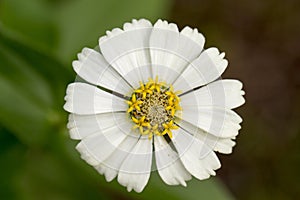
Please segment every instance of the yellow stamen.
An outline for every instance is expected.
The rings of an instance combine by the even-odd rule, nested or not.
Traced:
[[[172,131],[170,130],[174,129],[175,130],[179,128],[179,127],[173,124],[173,120],[169,121],[171,122],[165,123],[163,124],[164,130],[162,133],[162,135],[168,134],[171,139],[172,137]]]
[[[152,139],[153,133],[157,135],[161,135],[161,134],[158,130],[158,125],[156,124],[155,126],[151,126],[149,129],[144,132],[144,134],[149,134],[148,138],[151,139]]]
[[[140,88],[134,91],[135,93],[139,93],[142,94],[142,99],[145,99],[148,92],[148,94],[153,94],[153,92],[150,88],[150,84],[146,84],[146,87],[141,81],[140,83]]]
[[[131,101],[126,101],[126,102],[129,106],[128,111],[127,109],[127,113],[129,113],[135,109],[140,111],[140,109],[139,105],[142,104],[142,101],[137,101],[136,99],[136,95],[134,94],[133,93]]]
[[[133,129],[139,128],[140,133],[143,134],[144,130],[143,132],[144,128],[142,127],[148,127],[148,128],[150,127],[150,123],[146,122],[145,121],[145,116],[144,116],[139,119],[134,118],[136,117],[132,117],[132,121],[136,123],[137,124],[133,126]]]
[[[174,91],[174,89],[172,85],[171,85],[169,89],[169,91],[165,92],[169,97],[170,99],[174,100],[174,99],[179,102],[180,100],[181,99],[177,96],[183,92],[179,91]]]
[[[165,86],[165,83],[164,82],[160,82],[158,81],[158,77],[157,75],[154,81],[152,78],[149,78],[149,82],[147,83],[150,83],[151,89],[154,90],[154,89],[158,92],[160,92],[161,89],[159,89],[163,86]]]
[[[140,87],[134,91],[130,100],[125,102],[128,104],[128,108],[127,113],[129,113],[132,120],[134,124],[132,129],[138,129],[140,134],[144,135],[148,135],[148,139],[152,139],[153,135],[162,136],[166,134],[172,139],[172,130],[180,128],[172,123],[174,122],[176,112],[181,109],[180,104],[180,99],[178,95],[180,91],[175,92],[172,85],[167,86],[164,82],[160,82],[157,75],[154,80],[150,78],[148,82],[144,84],[145,83],[140,82]]]

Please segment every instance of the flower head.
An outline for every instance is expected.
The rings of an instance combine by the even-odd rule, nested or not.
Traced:
[[[228,64],[224,54],[214,47],[204,50],[204,36],[196,30],[186,27],[180,32],[175,24],[159,20],[153,26],[148,20],[143,19],[124,24],[123,29],[114,29],[99,39],[100,52],[86,47],[78,55],[78,60],[73,62],[73,67],[76,72],[85,82],[77,82],[69,84],[66,95],[64,109],[70,112],[68,127],[72,139],[80,140],[76,148],[80,153],[82,158],[93,167],[109,181],[117,177],[119,183],[131,191],[141,192],[147,184],[152,170],[158,170],[159,175],[166,184],[186,186],[186,181],[190,180],[192,175],[196,178],[201,180],[209,178],[221,165],[216,152],[230,154],[235,144],[234,140],[238,133],[242,119],[232,109],[241,106],[245,101],[243,97],[242,82],[229,79],[223,80],[219,79]],[[155,168],[151,169],[153,155],[155,159]]]

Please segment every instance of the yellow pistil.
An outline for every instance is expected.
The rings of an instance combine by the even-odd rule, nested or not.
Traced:
[[[132,117],[133,122],[134,122],[137,124],[133,126],[133,129],[139,128],[140,133],[143,134],[144,132],[144,127],[146,127],[150,128],[150,123],[146,122],[145,121],[145,116],[144,116],[139,119],[134,118],[136,117]]]
[[[142,99],[145,99],[147,94],[147,93],[152,94],[153,94],[153,92],[151,88],[150,90],[150,85],[149,83],[145,85],[141,82],[140,83],[140,88],[134,91],[135,93],[139,93],[142,94]]]
[[[169,121],[171,122],[165,123],[163,124],[164,130],[162,133],[162,135],[168,134],[169,137],[172,138],[172,131],[170,130],[174,129],[175,129],[175,130],[179,128],[179,127],[173,124],[173,120]]]
[[[128,111],[127,109],[127,113],[129,113],[135,109],[139,111],[140,111],[140,109],[139,105],[142,104],[142,101],[138,101],[136,100],[136,96],[137,95],[133,94],[131,100],[132,101],[126,101],[126,102],[129,106]]]

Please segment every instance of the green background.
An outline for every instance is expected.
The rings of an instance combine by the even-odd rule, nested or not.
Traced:
[[[299,126],[300,100],[300,65],[299,48],[300,6],[297,1],[288,0],[284,3],[273,1],[233,1],[153,0],[149,1],[139,0],[120,1],[111,0],[0,0],[0,199],[52,199],[62,200],[67,199],[188,199],[294,199],[300,196],[298,176],[298,170],[300,166],[300,130]],[[75,80],[75,75],[70,64],[83,47],[95,48],[99,37],[112,28],[119,27],[125,22],[144,17],[154,22],[161,18],[177,23],[181,29],[186,25],[198,28],[206,37],[207,42],[206,47],[215,46],[226,52],[230,65],[223,77],[241,79],[245,85],[247,103],[237,110],[244,118],[243,127],[232,155],[219,157],[223,164],[216,177],[203,181],[193,180],[189,182],[187,188],[170,186],[165,185],[156,173],[152,173],[149,183],[141,194],[129,193],[115,181],[107,184],[103,177],[81,159],[75,148],[76,142],[70,139],[66,130],[67,114],[62,108],[67,84]]]

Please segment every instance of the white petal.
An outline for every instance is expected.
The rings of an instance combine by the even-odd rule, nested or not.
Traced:
[[[187,60],[192,60],[199,56],[203,48],[205,42],[205,38],[204,37],[201,33],[200,34],[196,28],[193,29],[187,26],[185,27],[184,27],[180,33],[180,42],[179,46],[185,48],[183,49],[190,51],[188,52],[183,52],[181,53],[188,54],[193,58],[189,59]],[[193,43],[190,41],[188,40],[192,40],[193,42]],[[181,51],[183,51],[182,49]]]
[[[236,80],[229,80],[224,79],[226,80],[219,80],[211,83],[199,89],[181,96],[181,100],[182,104],[187,105],[191,105],[193,97],[193,96],[197,98],[198,105],[201,106],[214,106],[225,107],[231,109],[238,107],[245,103],[245,100],[243,96],[244,95],[244,91],[240,89],[242,89],[242,84],[240,81]]]
[[[215,151],[225,154],[231,154],[233,148],[236,144],[237,143],[230,138],[219,138],[216,143],[214,147],[214,151]]]
[[[204,131],[193,125],[189,123],[184,121],[180,121],[179,123],[180,127],[187,131],[188,132],[193,135],[200,140],[211,149],[218,152],[225,154],[229,154],[232,153],[232,150],[236,143],[231,139],[235,139],[233,138],[223,138],[217,137]]]
[[[197,29],[191,29],[190,27],[186,27],[179,33],[178,29],[176,25],[177,24],[169,23],[169,25],[167,21],[158,20],[155,24],[152,32],[150,38],[150,50],[153,74],[154,78],[157,75],[164,81],[168,83],[172,83],[189,63],[197,57],[199,56],[203,48],[204,42],[205,40],[202,34],[198,33]]]
[[[151,170],[152,156],[152,140],[148,140],[148,136],[144,136],[139,139],[139,140],[132,151],[127,157],[122,164],[118,177],[118,182],[122,185],[126,187],[129,192],[133,189],[137,192],[141,192],[143,190],[147,183],[149,179]]]
[[[96,166],[95,167],[97,171],[101,174],[103,174],[108,182],[113,180],[117,175],[119,171],[121,166],[125,159],[131,152],[135,145],[137,144],[139,135],[135,132],[131,132],[118,147],[109,157],[100,164]]]
[[[101,86],[124,95],[128,94],[132,89],[124,80],[109,64],[100,53],[92,49],[84,48],[78,56],[78,60],[72,62],[73,68],[79,76],[87,81],[92,84]]]
[[[99,173],[102,175],[104,175],[107,182],[111,182],[114,178],[116,178],[118,172],[117,170],[102,164],[101,162],[99,165],[94,166],[95,168],[98,172]]]
[[[199,96],[194,92],[190,92],[190,94],[184,95],[182,96],[180,104],[182,108],[182,113],[176,113],[177,117],[196,126],[204,131],[214,135],[217,137],[227,138],[231,138],[237,135],[239,130],[242,127],[238,124],[242,122],[241,117],[233,111],[229,109],[224,106],[207,105],[203,105],[201,96]],[[222,103],[222,99],[214,100],[220,104],[225,104],[224,102]]]
[[[73,139],[83,139],[88,136],[100,130],[103,130],[117,125],[120,121],[128,119],[128,114],[124,112],[116,112],[112,113],[107,113],[92,115],[84,115],[70,114],[69,116],[69,120],[67,126],[69,130],[70,136]]]
[[[213,81],[220,77],[225,70],[228,64],[228,60],[224,59],[225,54],[223,53],[220,54],[218,48],[209,48],[202,52],[199,57],[192,62],[183,72],[175,82],[173,86],[178,90],[185,92],[194,88],[204,85]]]
[[[101,131],[100,130],[95,133],[84,138],[76,147],[76,149],[80,152],[82,159],[84,159],[89,164],[94,166],[99,164],[109,157],[118,147],[130,132],[131,130],[132,124],[127,121],[128,120],[123,120],[118,123],[118,125],[105,129]]]
[[[151,77],[150,63],[149,44],[149,38],[152,28],[152,26],[150,22],[144,19],[139,20],[133,20],[131,24],[129,23],[124,24],[124,30],[119,29],[115,29],[107,33],[107,36],[101,37],[99,40],[99,44],[101,51],[103,55],[110,65],[111,65],[136,89],[139,85],[139,81],[147,81],[149,77]]]
[[[119,111],[126,111],[128,107],[124,100],[114,95],[104,91],[94,86],[88,84],[76,82],[69,84],[66,93],[67,93],[65,98],[66,102],[64,106],[64,109],[69,112],[77,114],[94,114],[110,112]]]
[[[167,21],[158,20],[154,25],[154,27],[150,37],[150,51],[152,67],[152,71],[153,77],[158,76],[164,81],[168,82],[167,77],[168,68],[172,66],[174,60],[176,60],[178,56],[176,55],[175,50],[178,49],[179,33],[178,29],[176,24],[170,23],[169,25]],[[172,74],[169,74],[169,76],[173,76],[174,78],[177,76],[176,71],[172,71]]]
[[[239,124],[242,120],[239,115],[238,115],[233,111],[222,107],[204,106],[194,106],[197,104],[189,106],[182,105],[182,116],[176,116],[183,120],[190,123],[207,132],[217,137],[226,138],[230,138],[238,135],[238,132],[241,127]]]
[[[190,174],[184,167],[178,155],[170,146],[163,137],[159,136],[154,137],[155,153],[155,157],[157,169],[160,176],[165,183],[171,185],[177,185],[182,184],[180,185],[186,186],[186,181],[191,179],[191,175]]]
[[[221,167],[220,161],[214,152],[209,148],[201,141],[181,129],[173,131],[173,138],[172,140],[174,144],[185,167],[192,175],[201,180],[209,178],[211,175],[215,175],[215,170]]]

